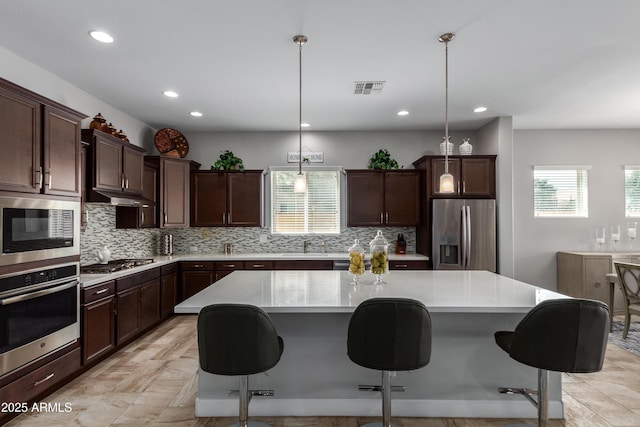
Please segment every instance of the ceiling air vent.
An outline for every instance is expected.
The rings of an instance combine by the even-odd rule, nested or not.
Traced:
[[[381,94],[385,81],[355,81],[354,84],[354,95],[360,95]]]

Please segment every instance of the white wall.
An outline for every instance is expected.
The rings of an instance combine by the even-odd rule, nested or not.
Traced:
[[[592,251],[597,249],[594,239],[595,227],[619,223],[623,228],[626,221],[624,211],[624,165],[640,164],[640,130],[523,130],[514,132],[513,159],[513,186],[515,277],[520,280],[550,289],[556,289],[556,251]],[[589,190],[589,217],[565,219],[533,218],[533,165],[591,165],[588,178]],[[628,242],[623,233],[623,241],[619,242],[619,247],[627,248]],[[602,249],[611,250],[610,246]]]
[[[112,106],[90,95],[86,92],[72,85],[46,70],[16,55],[0,46],[0,77],[89,116],[82,123],[82,128],[89,128],[92,117],[101,112],[104,117],[116,127],[123,130],[133,144],[143,147],[150,151],[153,146],[153,138],[155,131],[144,123],[118,110]],[[100,84],[98,78],[95,84]]]
[[[388,149],[392,157],[406,169],[413,169],[412,162],[427,154],[439,154],[439,145],[442,141],[442,131],[414,131],[322,132],[304,131],[302,138],[303,151],[324,152],[324,166],[342,166],[349,169],[366,168],[370,157],[380,149]],[[287,152],[297,152],[299,148],[298,132],[239,132],[185,133],[190,148],[186,158],[202,163],[201,169],[208,169],[218,158],[221,151],[229,149],[237,156],[241,158],[246,169],[262,169],[272,166],[280,166],[287,165]],[[462,138],[469,137],[473,145],[476,133],[470,131],[451,133],[457,154],[457,148],[462,142]]]

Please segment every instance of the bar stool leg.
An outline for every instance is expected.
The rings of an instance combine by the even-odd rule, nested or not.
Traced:
[[[382,396],[382,422],[378,421],[365,424],[360,427],[397,427],[397,424],[391,424],[391,393],[392,389],[391,384],[391,371],[381,371],[382,380],[382,384],[380,388]]]
[[[271,427],[271,424],[253,420],[249,421],[248,409],[251,398],[254,394],[253,392],[249,390],[249,384],[248,386],[249,379],[248,375],[240,376],[239,393],[239,411],[238,422],[232,424],[228,427]],[[270,392],[270,390],[264,390],[261,395],[265,396],[274,394],[264,394]]]
[[[382,407],[383,427],[391,427],[391,383],[391,371],[382,371]]]
[[[239,396],[239,419],[238,423],[239,427],[248,427],[248,410],[249,400],[248,379],[248,375],[244,375],[240,377]]]
[[[537,402],[538,412],[538,427],[546,427],[548,418],[548,386],[549,374],[548,370],[540,369],[538,371],[538,398]]]

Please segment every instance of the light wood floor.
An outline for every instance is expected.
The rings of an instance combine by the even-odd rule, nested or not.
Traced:
[[[198,357],[196,339],[196,316],[176,316],[76,379],[47,398],[47,402],[72,405],[70,412],[52,413],[26,413],[11,421],[8,426],[196,426],[226,426],[234,422],[234,418],[195,418],[194,403],[197,390]],[[566,409],[566,420],[553,420],[549,426],[596,427],[640,426],[640,357],[610,344],[607,351],[604,369],[598,373],[578,375],[566,375],[563,380]],[[255,419],[269,422],[276,427],[354,427],[372,420],[353,417],[280,417]],[[510,423],[523,422],[536,423],[534,420],[412,418],[393,419],[406,427],[447,427],[504,426]]]

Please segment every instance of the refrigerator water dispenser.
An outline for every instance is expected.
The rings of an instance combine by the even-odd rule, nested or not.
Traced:
[[[454,265],[459,263],[458,252],[459,246],[456,244],[449,244],[445,242],[440,244],[439,259],[440,264],[454,264]]]

